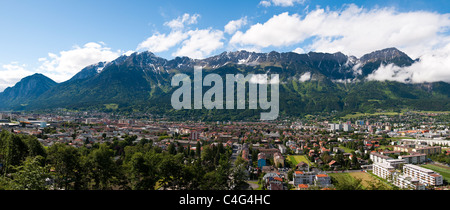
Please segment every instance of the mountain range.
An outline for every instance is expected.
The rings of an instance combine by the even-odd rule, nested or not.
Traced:
[[[368,80],[367,76],[374,72],[382,65],[392,64],[401,67],[409,66],[418,61],[395,48],[389,48],[366,54],[359,58],[341,53],[323,53],[313,52],[302,54],[291,52],[281,53],[277,52],[261,53],[244,51],[226,52],[204,59],[193,59],[186,57],[179,57],[169,60],[157,56],[150,52],[136,52],[130,55],[123,55],[110,62],[101,62],[86,67],[67,81],[58,83],[41,74],[35,74],[24,78],[14,86],[6,89],[0,95],[0,110],[42,110],[60,108],[83,110],[96,110],[126,113],[143,112],[181,119],[224,120],[235,120],[252,118],[259,115],[257,110],[175,110],[171,107],[170,99],[175,88],[171,86],[171,77],[178,73],[184,73],[192,77],[194,66],[202,66],[205,73],[217,73],[225,78],[225,74],[261,74],[270,73],[280,75],[280,116],[301,116],[306,114],[327,113],[334,111],[346,113],[355,112],[372,112],[380,109],[387,110],[399,110],[405,108],[424,110],[450,110],[450,84],[443,82],[412,84],[390,81],[378,81]]]

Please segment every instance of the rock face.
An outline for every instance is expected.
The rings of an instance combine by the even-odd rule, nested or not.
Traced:
[[[35,99],[39,97],[39,96],[53,87],[57,85],[57,83],[45,76],[41,74],[35,74],[24,78],[15,85],[15,86],[7,88],[0,94],[0,108],[5,109],[12,106],[16,104],[26,104]]]

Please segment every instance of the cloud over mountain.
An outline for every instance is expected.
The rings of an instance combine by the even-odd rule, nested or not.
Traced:
[[[123,51],[114,51],[107,47],[102,43],[90,42],[82,46],[74,46],[72,49],[59,52],[59,54],[49,53],[48,57],[40,58],[41,65],[39,68],[40,72],[44,73],[54,80],[58,82],[62,82],[70,78],[77,73],[83,68],[89,65],[103,61],[111,61],[121,55]]]
[[[421,52],[441,47],[442,41],[448,41],[448,29],[450,25],[450,14],[440,14],[422,11],[400,12],[393,8],[375,8],[370,10],[351,4],[340,10],[334,10],[318,8],[304,15],[284,13],[275,15],[264,23],[257,23],[249,27],[247,31],[237,31],[231,39],[229,43],[244,46],[255,46],[263,48],[292,46],[298,44],[307,44],[304,49],[311,51],[330,52],[339,52],[360,56],[366,52],[389,47],[396,47],[415,57],[421,56]],[[309,44],[308,39],[312,39]]]
[[[341,52],[359,57],[367,52],[390,47],[395,47],[405,52],[413,58],[420,58],[419,61],[408,67],[400,67],[392,65],[384,65],[367,78],[374,80],[389,80],[415,83],[441,81],[450,82],[449,64],[450,26],[450,14],[444,14],[422,11],[400,12],[394,8],[387,7],[367,9],[353,4],[349,4],[338,10],[318,8],[303,15],[285,12],[272,17],[265,22],[251,25],[247,30],[235,32],[231,38],[229,43],[237,48],[255,48],[261,50],[272,48],[292,47],[294,52],[302,53],[310,51],[317,52]]]
[[[436,50],[431,54],[426,54],[420,57],[419,61],[415,62],[411,66],[403,67],[396,66],[391,64],[387,65],[383,65],[374,72],[368,76],[368,80],[385,80],[402,82],[413,83],[434,82],[441,81],[445,82],[450,83],[450,44],[448,44],[444,47]]]

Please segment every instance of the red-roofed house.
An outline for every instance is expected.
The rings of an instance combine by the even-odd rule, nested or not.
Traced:
[[[315,181],[316,185],[320,185],[321,186],[326,187],[330,185],[331,185],[331,178],[326,174],[318,174],[317,176],[316,174]]]
[[[310,187],[306,184],[301,184],[297,185],[297,190],[306,190]]]

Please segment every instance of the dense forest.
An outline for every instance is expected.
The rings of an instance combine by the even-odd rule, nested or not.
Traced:
[[[122,141],[115,140],[111,143],[95,144],[90,148],[86,147],[76,148],[68,144],[56,143],[46,149],[34,136],[15,134],[5,130],[0,133],[0,190],[7,190],[148,190],[164,189],[213,190],[221,190],[240,189],[246,187],[244,168],[240,165],[233,167],[230,161],[232,149],[221,144],[201,146],[199,141],[197,147],[203,149],[192,150],[181,147],[176,148],[173,144],[168,145],[168,149],[163,151],[160,147],[153,146],[152,142],[148,140],[142,140],[138,143],[133,143],[137,136],[128,136]]]

